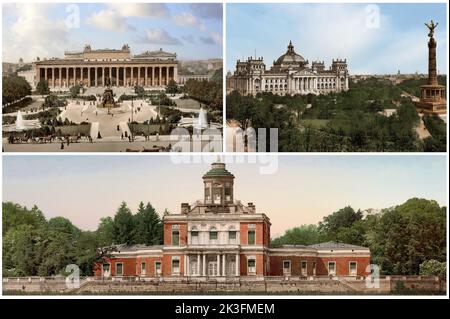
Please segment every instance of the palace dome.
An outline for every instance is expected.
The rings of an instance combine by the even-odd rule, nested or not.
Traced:
[[[304,64],[307,62],[306,61],[301,55],[297,54],[294,50],[294,46],[293,46],[291,41],[290,40],[288,47],[287,52],[278,58],[274,64],[275,65],[297,64]]]

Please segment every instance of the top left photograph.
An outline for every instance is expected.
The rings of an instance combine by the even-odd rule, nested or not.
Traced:
[[[221,152],[223,148],[223,8],[221,3],[124,3],[46,4],[21,3],[2,5],[2,152]]]

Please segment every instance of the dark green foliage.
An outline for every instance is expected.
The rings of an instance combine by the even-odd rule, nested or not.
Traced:
[[[41,211],[36,206],[31,209],[9,202],[4,202],[2,206],[3,234],[3,276],[50,276],[64,273],[67,265],[74,264],[79,266],[81,275],[92,275],[94,262],[101,262],[104,257],[98,248],[119,244],[131,244],[136,243],[152,245],[162,243],[163,233],[161,220],[150,203],[140,205],[137,213],[133,215],[125,203],[121,204],[114,218],[108,217],[102,218],[96,231],[82,231],[72,224],[68,219],[61,217],[54,217],[47,221]]]
[[[2,105],[14,102],[20,100],[26,96],[31,94],[31,87],[27,81],[22,77],[15,75],[10,76],[2,76]]]
[[[44,79],[41,79],[36,86],[36,93],[41,95],[45,95],[50,93],[50,89],[48,83],[49,82]]]
[[[177,84],[174,80],[170,80],[166,88],[165,92],[168,94],[175,94],[180,92],[179,88]]]
[[[276,246],[284,244],[312,244],[327,241],[333,241],[369,247],[372,255],[372,263],[379,265],[382,274],[399,275],[415,275],[442,271],[445,265],[440,264],[446,262],[446,208],[438,205],[435,201],[413,198],[403,204],[363,218],[361,211],[355,211],[349,206],[339,210],[327,216],[320,222],[318,227],[311,225],[306,225],[288,230],[284,235],[273,240],[272,244]]]
[[[426,128],[431,135],[424,140],[425,145],[424,150],[428,152],[446,152],[446,123],[437,115],[427,115],[427,114],[423,116],[423,121]]]
[[[413,102],[408,98],[402,97],[402,87],[385,80],[372,78],[354,83],[350,81],[350,91],[317,96],[279,96],[268,93],[258,94],[254,97],[250,96],[242,96],[236,91],[230,93],[227,97],[227,119],[237,120],[243,130],[249,127],[258,128],[278,128],[278,143],[279,151],[290,152],[296,151],[315,152],[389,152],[393,151],[412,152],[427,150],[434,151],[443,149],[442,141],[446,145],[446,136],[441,134],[442,124],[436,124],[437,120],[428,125],[440,127],[432,132],[433,138],[422,142],[416,134],[415,129],[420,120]],[[383,109],[396,109],[395,113],[388,117],[380,113]],[[306,104],[311,102],[311,107],[307,109]]]

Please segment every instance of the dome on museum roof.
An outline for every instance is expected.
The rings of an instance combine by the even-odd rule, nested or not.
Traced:
[[[300,55],[298,54],[294,51],[294,46],[293,46],[291,41],[290,40],[288,47],[287,52],[283,55],[278,58],[274,64],[277,65],[286,64],[299,63],[303,63],[307,61]]]
[[[218,162],[213,163],[210,170],[203,176],[204,178],[207,177],[224,177],[222,176],[229,177],[234,177],[234,175],[229,172],[226,168],[224,163],[221,163],[220,161],[216,161]]]

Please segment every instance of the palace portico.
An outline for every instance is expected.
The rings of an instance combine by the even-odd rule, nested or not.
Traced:
[[[161,49],[157,51],[148,51],[139,55],[131,55],[129,47],[125,44],[121,50],[106,49],[102,50],[92,50],[88,44],[82,52],[66,52],[64,59],[51,59],[36,62],[36,83],[45,78],[51,88],[66,88],[78,84],[88,87],[106,86],[107,81],[109,78],[112,86],[133,86],[137,85],[149,87],[156,86],[164,86],[168,84],[171,79],[178,83],[178,76],[177,72],[178,62],[176,59],[176,54],[166,52]]]

